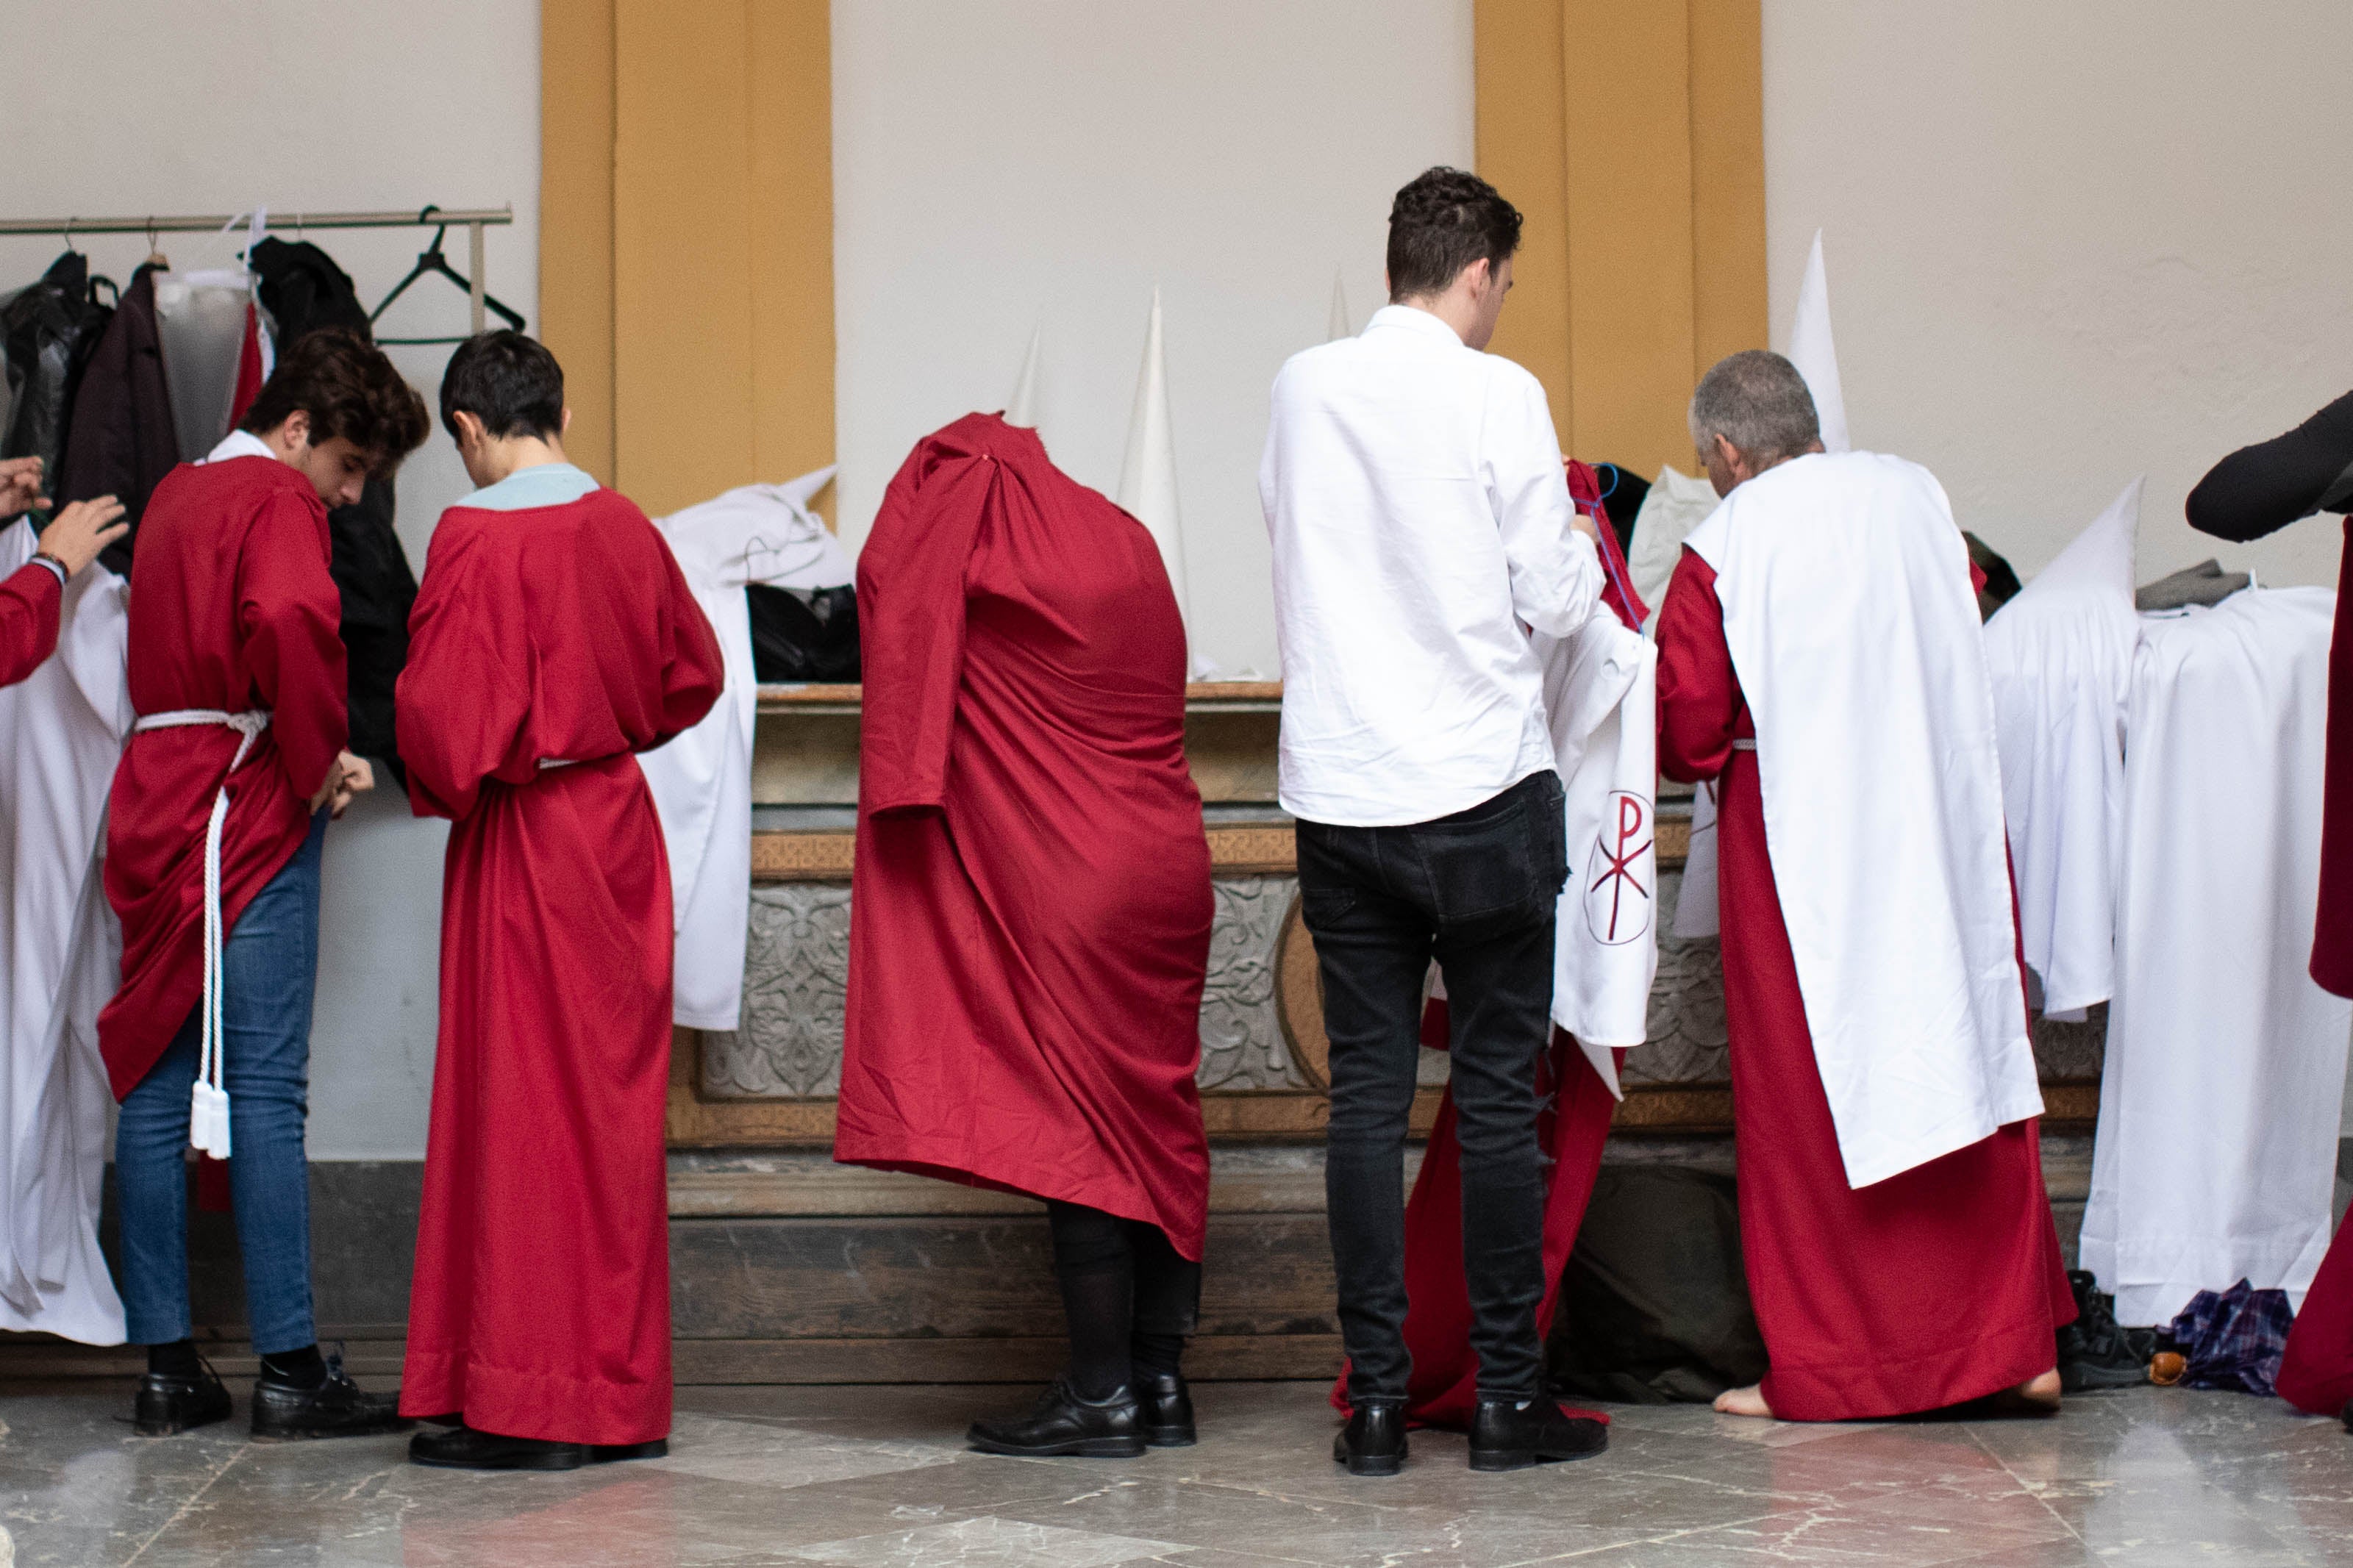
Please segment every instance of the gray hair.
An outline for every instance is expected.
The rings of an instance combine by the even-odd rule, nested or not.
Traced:
[[[1767,351],[1752,350],[1735,353],[1716,363],[1701,380],[1689,406],[1689,424],[1694,445],[1704,451],[1710,449],[1719,434],[1744,458],[1761,468],[1798,456],[1820,438],[1819,417],[1810,389],[1796,367],[1786,357]]]

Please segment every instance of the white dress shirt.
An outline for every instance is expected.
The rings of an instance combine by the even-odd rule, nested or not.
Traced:
[[[1362,333],[1294,354],[1276,377],[1260,486],[1272,542],[1274,598],[1284,686],[1279,760],[1280,804],[1296,817],[1345,826],[1418,824],[1466,809],[1555,764],[1538,663],[1526,627],[1564,638],[1577,631],[1597,602],[1602,578],[1593,542],[1576,531],[1561,454],[1540,383],[1519,364],[1467,348],[1441,319],[1416,308],[1392,305],[1377,311]]]

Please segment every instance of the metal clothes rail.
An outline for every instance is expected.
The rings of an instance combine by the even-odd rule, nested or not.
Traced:
[[[469,233],[469,289],[472,332],[480,333],[486,321],[484,228],[512,225],[512,206],[494,209],[448,209],[428,206],[418,211],[304,213],[266,209],[265,223],[295,230],[465,226]],[[57,219],[0,219],[0,236],[58,234],[70,241],[75,235],[138,233],[152,237],[164,233],[224,232],[239,225],[253,226],[253,213],[222,215],[90,218],[78,216]]]

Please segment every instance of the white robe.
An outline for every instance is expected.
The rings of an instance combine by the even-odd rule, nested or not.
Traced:
[[[828,468],[782,485],[748,485],[656,521],[720,641],[726,682],[720,700],[697,726],[639,759],[660,816],[672,878],[675,939],[673,1020],[681,1026],[725,1032],[739,1027],[749,908],[751,861],[751,773],[757,691],[745,588],[750,583],[809,589],[849,584],[855,570],[838,540],[806,505],[834,472]]]
[[[2164,1324],[2200,1289],[2224,1290],[2243,1277],[2258,1289],[2282,1288],[2299,1304],[2328,1245],[2341,1094],[2353,1004],[2323,992],[2306,974],[2317,893],[2329,647],[2336,596],[2323,588],[2245,591],[2211,608],[2144,619],[2133,675],[2127,735],[2124,850],[2118,874],[2117,986],[2111,1005],[2091,1191],[2080,1252],[2126,1324]]]
[[[0,1044],[6,1053],[0,1098],[0,1330],[38,1330],[89,1343],[121,1343],[125,1321],[96,1236],[111,1093],[96,1039],[96,1015],[119,984],[121,932],[100,888],[100,846],[107,792],[132,719],[125,672],[127,584],[105,567],[93,565],[65,589],[59,649],[22,683],[0,690]],[[37,543],[27,521],[0,528],[0,575],[28,560]]]
[[[1729,652],[1755,724],[1767,847],[1816,1055],[1851,1186],[1866,1186],[1971,1144],[2042,1110],[2017,959],[1989,682],[1966,549],[1941,487],[1924,468],[1892,457],[1862,453],[1798,457],[1739,486],[1686,543],[1715,569]]]
[[[2006,809],[2026,962],[2041,981],[2045,1013],[2073,1019],[2113,994],[2115,961],[2115,860],[2124,821],[2126,711],[2140,626],[2134,606],[2134,558],[2141,481],[2137,479],[2109,508],[1986,625],[1985,642],[1995,697]]]

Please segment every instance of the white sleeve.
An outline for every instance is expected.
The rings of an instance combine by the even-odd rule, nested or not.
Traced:
[[[1603,579],[1594,542],[1573,528],[1574,507],[1567,487],[1565,468],[1541,384],[1514,365],[1497,377],[1490,395],[1482,437],[1482,478],[1496,518],[1508,568],[1514,611],[1527,626],[1561,638],[1570,636],[1582,625],[1599,599]]]

